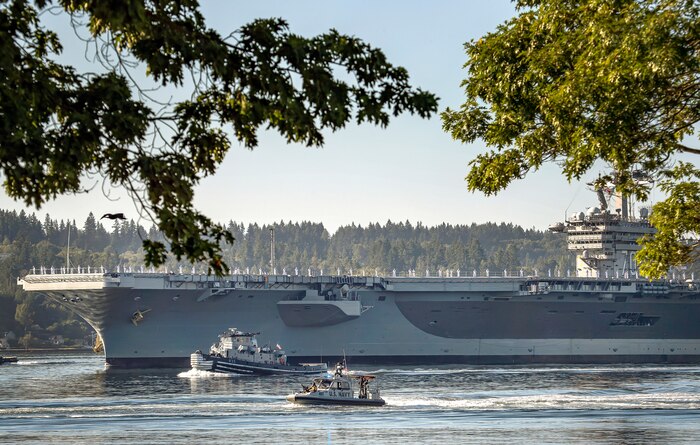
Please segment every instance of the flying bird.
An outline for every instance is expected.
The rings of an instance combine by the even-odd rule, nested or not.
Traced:
[[[109,219],[113,220],[117,219],[126,220],[126,219],[123,213],[105,213],[100,219],[108,218]]]

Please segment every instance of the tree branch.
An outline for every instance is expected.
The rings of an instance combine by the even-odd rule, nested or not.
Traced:
[[[700,155],[700,149],[692,148],[679,143],[676,144],[680,151],[687,152],[685,153],[690,153]]]

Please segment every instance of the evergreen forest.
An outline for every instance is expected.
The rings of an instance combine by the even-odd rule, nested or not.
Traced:
[[[340,227],[332,235],[320,222],[281,222],[269,225],[244,224],[231,221],[226,226],[236,239],[232,246],[224,246],[224,259],[232,271],[240,273],[316,274],[393,275],[470,276],[475,273],[497,275],[539,272],[563,275],[573,270],[573,255],[567,252],[563,235],[502,223],[459,225],[443,224],[431,227],[419,223],[403,222],[372,223],[365,226],[353,224]],[[50,299],[26,293],[17,284],[17,279],[25,274],[65,270],[69,260],[71,269],[125,271],[152,270],[143,266],[142,242],[146,239],[166,241],[154,227],[147,229],[132,221],[110,221],[106,226],[91,213],[80,226],[74,221],[55,221],[47,215],[42,223],[33,213],[0,210],[0,337],[5,346],[24,347],[87,346],[94,340],[92,330],[85,322]],[[183,264],[171,258],[157,271],[207,273],[207,264]],[[271,237],[273,233],[275,261],[271,266]]]

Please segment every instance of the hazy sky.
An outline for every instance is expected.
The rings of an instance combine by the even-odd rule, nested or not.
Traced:
[[[405,115],[393,120],[386,129],[369,125],[354,126],[327,135],[324,148],[314,148],[288,144],[275,133],[261,134],[259,147],[251,152],[236,143],[215,175],[205,179],[197,189],[195,204],[204,214],[219,222],[233,221],[268,223],[282,220],[322,222],[331,233],[340,225],[407,220],[432,225],[443,223],[462,224],[493,222],[512,222],[527,228],[545,229],[552,222],[563,220],[565,214],[596,204],[595,196],[580,184],[567,184],[556,166],[549,166],[519,182],[495,197],[469,193],[464,180],[470,159],[485,148],[483,144],[463,145],[442,131],[439,115],[426,121],[416,116]],[[515,13],[512,3],[506,0],[472,1],[366,1],[338,2],[310,1],[204,1],[203,10],[209,25],[226,34],[255,18],[282,17],[288,21],[292,32],[309,37],[333,28],[343,33],[354,35],[383,50],[393,64],[407,68],[413,84],[440,96],[439,110],[459,106],[464,99],[460,84],[465,75],[463,44],[493,30]],[[92,193],[61,197],[41,208],[40,218],[47,212],[55,219],[72,218],[81,226],[88,213],[123,212],[130,218],[138,218],[133,203],[125,196],[117,201],[106,200],[99,184]],[[85,50],[79,45],[66,45],[66,56],[81,61]],[[10,199],[1,191],[0,208],[18,210],[26,207]],[[587,180],[598,176],[596,170]]]

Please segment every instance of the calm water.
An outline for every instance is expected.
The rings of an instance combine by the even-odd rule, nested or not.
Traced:
[[[225,376],[176,370],[105,371],[102,358],[91,353],[69,354],[22,354],[18,364],[0,366],[0,443],[159,443],[163,444],[218,443],[507,443],[700,443],[700,366],[606,366],[488,367],[478,366],[400,367],[378,367],[349,364],[351,369],[377,373],[387,406],[380,408],[332,407],[308,407],[289,404],[283,396],[299,389],[301,383],[308,383],[308,377],[271,377]]]

